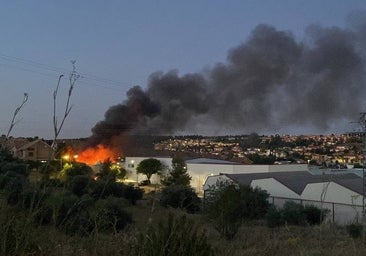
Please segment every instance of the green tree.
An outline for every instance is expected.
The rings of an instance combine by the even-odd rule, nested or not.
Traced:
[[[239,228],[242,220],[249,219],[257,219],[262,218],[266,214],[269,204],[267,200],[268,196],[269,196],[267,192],[258,188],[253,189],[249,186],[238,186],[234,184],[222,182],[224,183],[218,183],[210,192],[205,203],[205,210],[208,217],[214,224],[214,226],[221,235],[228,240],[233,239]]]
[[[150,184],[150,182],[151,176],[160,172],[163,170],[163,164],[158,160],[153,158],[149,158],[144,160],[139,163],[136,169],[138,173],[146,175],[147,178]]]
[[[95,175],[99,178],[109,178],[114,180],[118,179],[122,179],[124,178],[126,174],[126,170],[119,165],[110,161],[110,159],[108,159],[103,162],[102,163],[98,173]]]
[[[177,158],[173,158],[172,163],[172,168],[167,176],[162,180],[162,184],[166,186],[177,185],[189,186],[190,185],[191,177],[188,173],[187,171],[187,167],[183,159]]]

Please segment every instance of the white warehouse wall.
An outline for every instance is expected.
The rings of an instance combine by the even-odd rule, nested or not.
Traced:
[[[214,175],[218,175],[221,173],[233,173],[233,165],[225,164],[199,164],[187,163],[187,170],[189,174],[192,178],[191,183],[192,188],[200,195],[202,195],[203,191],[203,185],[207,177]]]
[[[303,199],[315,200],[319,201],[321,200],[320,196],[324,189],[326,193],[323,201],[328,202],[333,202],[347,204],[362,205],[362,195],[354,191],[348,189],[336,183],[332,182],[326,182],[324,183],[318,183],[308,184],[305,188],[302,194]]]
[[[253,180],[251,183],[251,187],[256,188],[254,187],[258,187],[262,189],[262,190],[266,190],[271,196],[280,197],[286,197],[290,198],[299,199],[302,197],[296,193],[285,186],[273,178],[266,178],[268,179],[263,179]]]

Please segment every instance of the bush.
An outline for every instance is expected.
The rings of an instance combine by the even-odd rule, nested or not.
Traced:
[[[305,224],[314,225],[318,225],[323,222],[325,218],[329,211],[328,209],[321,209],[313,205],[307,205],[304,207],[303,205],[296,203],[292,201],[287,201],[284,205],[283,209],[279,209],[274,206],[270,207],[266,215],[267,226],[273,228],[282,225],[286,223],[293,225],[307,225]]]
[[[268,209],[269,205],[268,201],[267,200],[268,196],[269,196],[267,192],[257,187],[253,188],[249,186],[241,186],[240,189],[240,198],[243,202],[242,217],[246,219],[259,219],[264,217]]]
[[[305,225],[306,223],[306,216],[304,212],[304,207],[300,204],[296,203],[292,201],[288,201],[284,204],[283,211],[283,218],[288,224],[297,225]]]
[[[104,177],[97,180],[96,182],[92,183],[91,194],[94,198],[99,199],[103,199],[112,196],[117,197],[121,197],[126,198],[132,205],[136,204],[136,201],[142,199],[143,194],[143,190],[139,189],[140,188],[135,188],[132,186],[126,185],[122,183],[115,182],[115,180],[108,177]]]
[[[35,240],[35,232],[30,219],[24,214],[16,212],[6,212],[2,211],[0,219],[0,255],[38,255],[42,254],[41,248],[37,244]]]
[[[267,212],[265,216],[266,222],[268,227],[272,228],[280,226],[284,224],[285,223],[282,215],[282,211],[276,207],[272,205],[273,206],[269,207]]]
[[[171,186],[166,187],[162,190],[161,197],[161,201],[160,201],[162,206],[167,207],[169,206],[175,208],[179,208],[184,209],[189,213],[194,213],[200,210],[200,201],[198,197],[191,187],[186,186],[182,185],[173,185]]]
[[[362,224],[358,223],[353,223],[348,225],[347,224],[346,228],[348,232],[349,235],[353,238],[357,238],[361,237],[363,228]]]
[[[99,200],[97,201],[94,208],[92,212],[92,217],[95,221],[95,225],[96,230],[104,232],[112,232],[116,233],[124,229],[128,224],[132,223],[132,218],[130,214],[126,212],[123,208],[125,204],[124,200],[119,198],[109,197],[110,198]]]
[[[191,255],[200,256],[207,256],[214,255],[214,252],[211,245],[210,245],[206,236],[193,222],[188,220],[186,216],[175,217],[170,213],[166,221],[167,222],[160,222],[156,225],[150,226],[146,232],[142,233],[137,236],[136,242],[133,246],[133,255],[140,256],[170,256],[168,255],[181,256]]]
[[[138,188],[136,188],[132,186],[126,186],[125,184],[125,188],[123,197],[127,199],[132,205],[135,205],[137,201],[137,200],[141,200],[143,196],[143,190]]]
[[[306,205],[303,210],[306,217],[306,220],[309,225],[317,225],[321,224],[324,220],[329,211],[328,209],[321,209],[313,205]]]
[[[83,163],[75,163],[75,162],[71,164],[65,164],[59,175],[59,178],[63,181],[69,180],[71,176],[72,177],[80,175],[91,175],[93,172],[90,166],[87,165]]]
[[[91,208],[94,204],[95,200],[86,194],[85,196],[76,199],[74,198],[63,198],[63,199],[58,215],[58,221],[57,226],[67,234],[72,235],[76,234],[82,236],[90,234],[94,228],[95,224],[91,216]]]
[[[233,185],[228,185],[214,192],[212,196],[206,206],[206,212],[210,220],[213,221],[215,229],[227,240],[233,239],[239,228],[241,223],[242,217],[243,202],[240,199],[240,191]]]
[[[74,194],[78,196],[81,196],[87,193],[88,191],[88,187],[90,183],[92,180],[90,176],[84,175],[79,175],[71,177],[70,177],[67,183],[67,188]]]
[[[0,170],[0,174],[5,174],[8,172],[16,173],[17,174],[26,176],[27,174],[27,170],[26,165],[22,163],[12,162],[2,163]]]
[[[268,194],[264,191],[258,188],[254,189],[248,186],[243,186],[239,187],[233,184],[219,183],[210,193],[207,198],[205,208],[207,215],[214,223],[215,228],[217,229],[222,236],[229,240],[233,239],[239,228],[243,219],[255,219],[262,218],[267,211],[268,205]]]

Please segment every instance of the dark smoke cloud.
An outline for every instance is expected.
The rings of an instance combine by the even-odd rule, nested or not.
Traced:
[[[307,28],[304,42],[298,42],[290,31],[280,31],[268,25],[257,25],[246,42],[230,50],[226,62],[216,64],[210,71],[203,73],[188,74],[180,76],[177,71],[157,72],[150,76],[147,88],[134,87],[128,91],[126,101],[109,109],[105,115],[105,119],[97,124],[93,129],[92,142],[97,143],[107,143],[113,137],[123,134],[173,134],[179,132],[208,134],[213,131],[221,133],[232,131],[247,133],[252,131],[263,132],[273,132],[284,130],[288,127],[311,127],[320,131],[325,131],[341,120],[354,120],[359,112],[365,110],[365,62],[366,20],[356,22],[350,18],[348,29],[328,28],[312,25]]]

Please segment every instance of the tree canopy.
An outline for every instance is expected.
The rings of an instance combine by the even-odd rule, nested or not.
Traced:
[[[151,176],[160,172],[163,170],[163,164],[158,160],[153,158],[149,158],[149,159],[142,160],[138,165],[136,169],[138,173],[146,175],[147,178],[150,183]]]
[[[162,184],[167,186],[174,185],[178,185],[189,186],[190,184],[191,178],[189,174],[187,172],[187,167],[183,159],[177,158],[173,158],[172,161],[172,168],[167,176],[162,180]]]

